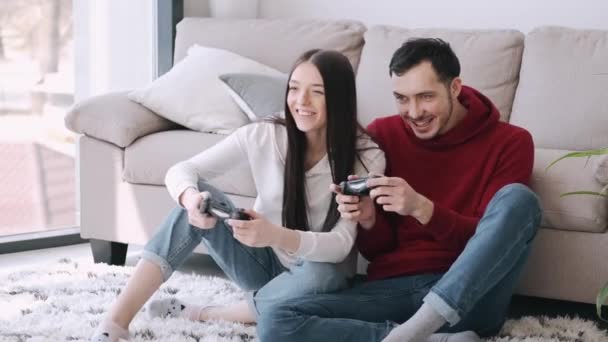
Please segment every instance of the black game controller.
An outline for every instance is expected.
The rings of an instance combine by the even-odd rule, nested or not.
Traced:
[[[250,220],[253,218],[245,213],[243,209],[237,209],[236,207],[233,211],[232,206],[227,203],[220,201],[215,200],[211,197],[210,193],[209,196],[201,200],[199,207],[199,211],[204,214],[212,215],[218,219],[224,219],[229,218],[239,220]]]
[[[342,193],[346,195],[359,196],[368,196],[370,192],[371,188],[366,185],[367,180],[371,178],[376,178],[381,177],[376,175],[369,176],[347,181],[344,181],[339,184],[339,187]]]
[[[231,213],[230,216],[231,219],[240,220],[251,220],[252,218],[251,216],[244,212],[244,209],[239,208]]]

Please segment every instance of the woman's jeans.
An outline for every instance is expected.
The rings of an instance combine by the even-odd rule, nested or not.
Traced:
[[[336,293],[302,297],[284,302],[262,314],[258,321],[258,333],[261,341],[324,341],[330,336],[332,341],[381,341],[395,326],[407,320],[426,302],[449,322],[440,331],[447,332],[473,330],[482,336],[493,335],[499,331],[505,320],[511,297],[530,250],[530,246],[541,220],[541,212],[537,196],[522,184],[511,184],[498,191],[488,205],[475,233],[461,254],[446,273],[413,275],[366,282]]]
[[[343,265],[303,261],[299,261],[288,270],[281,263],[271,248],[256,248],[243,245],[234,238],[231,228],[219,218],[215,227],[205,230],[189,224],[187,211],[177,206],[170,214],[151,240],[145,245],[142,258],[160,266],[165,282],[201,242],[205,244],[210,255],[230,279],[242,289],[249,292],[248,300],[256,317],[267,308],[287,299],[294,298],[307,294],[327,293],[346,288],[350,282]],[[209,191],[214,200],[221,201],[234,208],[231,202],[222,192],[203,182],[198,185],[200,191]]]

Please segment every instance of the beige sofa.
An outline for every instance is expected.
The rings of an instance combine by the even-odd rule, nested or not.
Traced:
[[[387,64],[392,53],[408,37],[435,36],[449,41],[461,59],[463,82],[480,90],[492,99],[502,113],[502,120],[527,128],[535,139],[536,153],[532,187],[540,196],[544,209],[544,219],[527,267],[518,288],[519,294],[584,302],[593,302],[598,289],[608,278],[607,200],[588,196],[559,197],[560,193],[580,189],[599,190],[602,186],[593,175],[593,168],[581,159],[564,160],[548,171],[544,169],[552,160],[569,151],[608,146],[608,103],[602,99],[608,88],[608,32],[576,30],[552,27],[538,28],[526,35],[514,30],[411,30],[404,28],[381,26],[367,28],[361,23],[350,21],[284,20],[227,20],[186,18],[177,27],[175,61],[180,61],[192,43],[226,49],[286,72],[300,53],[311,48],[330,48],[344,52],[356,68],[360,120],[366,125],[375,117],[395,114],[395,106],[391,95]],[[91,239],[96,261],[123,263],[126,244],[145,244],[174,204],[163,185],[164,174],[170,166],[220,141],[224,136],[190,131],[179,127],[131,101],[122,92],[99,96],[77,104],[66,118],[66,126],[82,135],[78,141],[81,222],[82,238]],[[251,206],[255,192],[252,188],[234,188],[229,175],[213,180],[241,206]]]

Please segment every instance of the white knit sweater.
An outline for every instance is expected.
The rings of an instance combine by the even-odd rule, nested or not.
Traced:
[[[235,167],[239,162],[248,163],[251,175],[243,175],[243,179],[253,179],[257,191],[257,195],[253,209],[274,224],[281,225],[285,158],[287,147],[287,138],[285,126],[267,122],[260,122],[243,126],[226,138],[212,147],[185,161],[180,162],[170,168],[166,175],[165,182],[169,192],[176,201],[185,189],[189,187],[197,188],[198,179],[208,181]],[[305,173],[310,231],[297,231],[300,235],[300,245],[294,255],[280,249],[274,250],[282,264],[289,268],[297,257],[311,261],[337,263],[342,262],[351,254],[356,236],[356,223],[341,218],[329,232],[321,232],[331,199],[329,188],[332,181],[327,155]],[[373,148],[360,151],[360,157],[367,168],[367,171],[358,160],[355,166],[355,174],[366,175],[368,171],[383,174],[385,170],[385,155],[370,138],[360,138],[357,144],[358,149]]]

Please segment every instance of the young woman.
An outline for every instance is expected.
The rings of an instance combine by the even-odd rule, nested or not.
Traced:
[[[94,341],[111,341],[128,337],[128,326],[135,315],[160,286],[201,242],[205,244],[211,256],[229,277],[250,295],[247,300],[224,307],[198,305],[171,299],[154,301],[147,307],[152,316],[184,317],[193,320],[220,319],[243,322],[254,322],[258,314],[276,302],[310,293],[330,292],[346,287],[356,268],[356,252],[353,247],[356,235],[356,223],[341,218],[329,186],[343,181],[351,174],[383,173],[385,166],[384,154],[358,124],[354,72],[347,58],[336,51],[312,50],[303,54],[290,73],[286,95],[285,118],[251,124],[240,128],[221,142],[197,155],[172,167],[166,175],[166,187],[178,204],[146,247],[133,275],[93,337]],[[201,199],[209,195],[215,200],[226,201],[225,196],[206,182],[236,166],[239,162],[247,163],[250,175],[242,175],[252,179],[258,192],[253,209],[245,211],[252,220],[219,220],[198,210]]]

